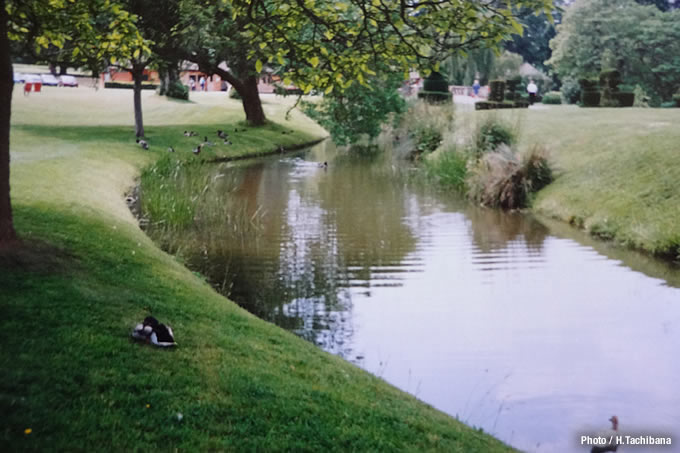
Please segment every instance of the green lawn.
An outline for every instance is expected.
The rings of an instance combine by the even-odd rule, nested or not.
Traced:
[[[588,109],[571,106],[550,106],[543,110],[530,110],[523,120],[523,143],[544,143],[548,146],[558,177],[552,184],[540,191],[533,204],[533,209],[537,212],[572,224],[604,239],[612,239],[624,245],[676,259],[680,251],[680,109],[608,109],[602,108]]]
[[[196,93],[190,103],[168,101],[146,91],[143,95],[149,152],[134,145],[131,91],[48,88],[24,98],[18,86],[14,93],[12,140],[12,189],[16,226],[27,247],[0,257],[0,440],[4,451],[143,450],[309,450],[414,451],[431,450],[473,452],[505,451],[510,450],[492,437],[471,429],[363,371],[270,324],[260,321],[219,295],[170,256],[160,251],[138,227],[123,198],[142,169],[159,159],[172,144],[179,159],[192,159],[191,140],[182,136],[183,129],[193,129],[213,139],[216,128],[234,129],[244,117],[239,103],[219,93]],[[201,158],[237,155],[310,140],[326,133],[297,113],[289,123],[282,118],[289,102],[269,98],[264,109],[277,124],[241,133],[230,149],[220,148],[201,154]],[[176,350],[161,350],[129,341],[131,327],[150,313],[173,326],[179,346]],[[295,134],[280,134],[294,128]]]

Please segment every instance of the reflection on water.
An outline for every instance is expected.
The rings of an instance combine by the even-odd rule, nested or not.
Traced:
[[[294,332],[326,350],[342,356],[442,410],[499,437],[517,447],[529,451],[588,451],[577,443],[578,433],[586,429],[604,427],[612,413],[620,417],[622,430],[674,434],[680,445],[680,363],[675,358],[680,340],[680,291],[669,284],[680,281],[677,270],[628,252],[617,251],[613,260],[563,230],[558,234],[527,215],[475,208],[410,182],[409,169],[385,155],[359,157],[338,153],[324,145],[297,156],[219,167],[213,171],[232,175],[220,180],[226,197],[236,197],[258,225],[245,235],[211,233],[204,242],[182,252],[190,266],[206,274],[216,287],[253,313]],[[665,277],[665,281],[635,271]],[[317,164],[328,160],[327,170]]]

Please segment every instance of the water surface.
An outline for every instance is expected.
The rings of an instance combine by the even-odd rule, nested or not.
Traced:
[[[256,315],[277,324],[379,376],[437,408],[486,431],[525,451],[590,451],[577,443],[580,432],[606,428],[609,416],[618,415],[623,432],[672,434],[676,446],[658,451],[677,451],[680,443],[680,305],[680,274],[673,267],[638,254],[609,248],[563,226],[549,226],[529,216],[476,208],[448,194],[437,193],[412,180],[410,168],[387,154],[361,157],[338,152],[325,143],[306,153],[215,167],[226,196],[238,200],[254,226],[248,234],[221,233],[218,227],[203,243],[182,251],[191,267],[200,270],[223,292]],[[627,448],[620,451],[657,451],[649,448]],[[317,165],[328,160],[328,170]]]

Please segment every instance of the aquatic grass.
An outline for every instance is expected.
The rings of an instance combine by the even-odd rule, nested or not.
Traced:
[[[429,179],[433,181],[438,185],[446,188],[450,188],[462,193],[466,192],[465,191],[468,168],[468,157],[464,150],[460,150],[456,147],[452,147],[439,153],[435,157],[424,161],[424,165],[425,171]]]
[[[471,169],[467,181],[468,195],[473,201],[488,207],[508,209],[515,209],[527,207],[531,194],[541,189],[552,181],[552,174],[548,161],[547,152],[544,147],[535,146],[521,154],[514,151],[507,145],[500,145],[494,151],[485,153],[482,157]]]

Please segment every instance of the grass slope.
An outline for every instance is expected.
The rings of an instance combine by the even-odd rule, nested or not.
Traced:
[[[680,141],[680,109],[585,109],[572,106],[552,106],[547,110],[530,110],[525,120],[523,141],[528,144],[539,142],[547,144],[558,174],[557,180],[541,191],[533,203],[535,211],[570,223],[604,239],[612,239],[627,246],[674,258],[680,255]]]
[[[133,141],[131,93],[112,90],[104,91],[49,89],[40,95],[23,96],[15,90],[12,138],[12,190],[17,228],[28,247],[0,259],[0,441],[4,451],[31,450],[208,450],[383,450],[508,451],[507,447],[491,437],[471,429],[337,357],[325,353],[293,335],[254,317],[219,295],[170,256],[160,251],[138,228],[122,197],[141,170],[164,155],[166,146],[182,140],[183,129],[192,127],[202,134],[227,124],[234,127],[242,116],[239,104],[212,93],[196,95],[196,103],[177,103],[143,93],[151,151],[142,151]],[[290,143],[320,136],[324,132],[299,115],[289,127],[282,119],[284,103],[272,100],[265,105],[268,115],[281,125],[245,132],[242,142],[235,142],[234,153],[272,144],[279,141],[278,127],[295,129]],[[130,327],[150,313],[173,326],[180,348],[162,351],[129,341]],[[195,157],[183,150],[182,159]]]

